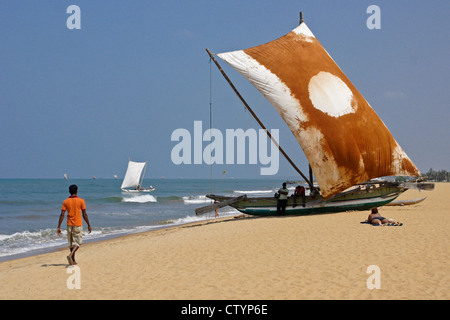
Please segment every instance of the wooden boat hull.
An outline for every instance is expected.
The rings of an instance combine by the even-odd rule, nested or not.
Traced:
[[[384,206],[397,198],[397,197],[407,189],[395,187],[382,187],[369,190],[355,190],[339,194],[331,199],[324,201],[320,195],[315,197],[306,197],[305,202],[305,206],[303,206],[301,197],[294,198],[293,196],[288,197],[288,201],[286,207],[286,215],[302,215],[326,213],[333,213],[347,211],[364,210],[368,210],[374,207]],[[270,216],[277,215],[277,204],[278,200],[274,197],[256,197],[236,202],[230,205],[242,213],[259,216]],[[218,201],[224,201],[233,197],[213,195],[207,195],[207,197]]]

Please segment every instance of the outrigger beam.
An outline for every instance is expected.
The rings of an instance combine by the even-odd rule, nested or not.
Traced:
[[[211,59],[215,64],[223,76],[227,81],[236,94],[242,102],[246,108],[251,114],[272,141],[278,148],[283,155],[297,172],[299,173],[308,184],[313,191],[314,186],[311,180],[309,180],[295,164],[289,157],[283,149],[273,137],[253,111],[231,81],[226,74],[212,54],[208,48],[206,50],[209,55]]]
[[[203,207],[202,207],[195,209],[196,216],[197,215],[201,215],[206,213],[229,205],[237,202],[243,200],[247,199],[247,197],[248,196],[244,195],[242,196],[241,196],[233,198],[217,203]]]

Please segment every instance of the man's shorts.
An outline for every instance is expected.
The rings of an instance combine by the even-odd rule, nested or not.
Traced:
[[[82,231],[83,227],[81,226],[73,226],[67,225],[67,233],[69,245],[70,248],[73,248],[75,246],[81,246],[82,242]]]

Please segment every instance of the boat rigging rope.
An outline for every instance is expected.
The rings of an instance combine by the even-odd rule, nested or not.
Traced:
[[[210,69],[210,99],[209,103],[210,111],[210,141],[212,141],[212,118],[212,66],[211,61],[212,61],[211,57],[209,61]],[[210,165],[210,194],[214,193],[213,192],[212,187],[212,162]],[[210,158],[212,155],[213,154],[210,154]]]
[[[212,58],[210,58],[209,61],[210,69],[209,74],[210,72],[210,81],[209,86],[210,84],[209,92],[210,96],[209,99],[210,133],[210,143],[212,140],[212,107],[213,103],[212,76]],[[213,176],[213,165],[211,162],[210,167],[210,194],[214,194],[214,192],[216,188],[226,173],[226,170],[223,170],[222,174],[219,180],[215,183],[214,188],[213,187],[213,182],[212,184]],[[244,131],[248,130],[251,125],[252,122],[257,121],[252,117],[251,116],[248,122]],[[261,94],[260,100],[256,106],[255,111],[257,111],[260,107],[264,98]],[[233,157],[237,156],[236,155],[237,150],[237,146],[234,146],[234,153]],[[246,112],[248,111],[244,106],[244,111]],[[211,152],[210,157],[213,156]],[[227,167],[224,168],[227,169]]]

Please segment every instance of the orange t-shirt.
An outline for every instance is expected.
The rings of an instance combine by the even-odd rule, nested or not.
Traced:
[[[67,225],[74,226],[82,226],[82,210],[86,209],[85,201],[77,196],[71,196],[65,200],[64,201],[62,205],[62,210],[67,210],[68,213],[67,218]]]

